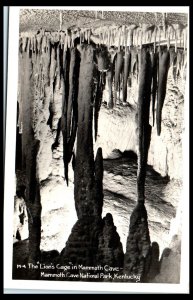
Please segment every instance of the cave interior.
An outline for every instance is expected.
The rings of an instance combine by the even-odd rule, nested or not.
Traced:
[[[146,208],[146,180],[148,157],[153,131],[157,139],[162,137],[162,113],[167,92],[168,73],[171,73],[172,81],[176,84],[180,80],[186,81],[187,55],[187,39],[188,35],[187,18],[186,14],[166,13],[145,13],[98,11],[67,11],[21,10],[18,57],[19,61],[16,144],[16,172],[17,184],[16,197],[23,200],[19,214],[21,225],[24,221],[22,216],[26,213],[28,226],[28,235],[25,246],[17,229],[16,234],[17,243],[14,243],[13,279],[41,279],[94,281],[133,282],[132,274],[140,276],[140,282],[152,282],[160,272],[163,255],[168,256],[171,249],[165,249],[161,256],[158,243],[151,241],[148,223],[148,214]],[[103,185],[104,169],[103,147],[98,143],[100,115],[102,108],[112,117],[124,110],[128,119],[134,111],[135,117],[136,129],[133,133],[136,142],[134,155],[137,159],[136,182],[136,202],[128,218],[130,223],[127,232],[127,238],[125,252],[111,212],[102,217],[104,197]],[[63,185],[69,188],[73,179],[74,205],[77,217],[70,234],[60,253],[54,248],[48,251],[40,250],[42,213],[41,190],[50,167],[47,163],[55,155],[59,146],[61,152]],[[23,263],[48,265],[57,264],[65,267],[69,264],[83,266],[81,270],[73,269],[72,274],[80,274],[75,279],[62,277],[42,278],[40,269],[16,269],[15,265],[20,257],[24,250]],[[97,277],[97,266],[103,267],[109,265],[108,276]],[[113,270],[119,268],[119,275],[113,278]],[[88,277],[87,266],[96,266],[89,271],[92,276]],[[135,103],[131,99],[131,90],[134,89]],[[108,130],[103,128],[105,134],[108,135]],[[51,269],[45,271],[57,273]],[[65,197],[65,193],[58,197]]]

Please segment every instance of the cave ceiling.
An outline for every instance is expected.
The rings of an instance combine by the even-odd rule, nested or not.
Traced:
[[[22,9],[20,12],[20,31],[33,31],[41,29],[46,30],[53,31],[61,29],[61,30],[72,29],[76,27],[85,28],[95,28],[105,26],[119,26],[124,25],[128,26],[132,24],[139,26],[143,24],[152,25],[161,25],[163,18],[163,14],[159,12],[155,13],[151,12],[142,12],[116,11],[107,11],[81,10],[63,10],[55,9],[57,10],[41,9]],[[184,13],[167,13],[167,19],[168,23],[175,24],[181,24],[186,27],[187,23],[187,15]]]

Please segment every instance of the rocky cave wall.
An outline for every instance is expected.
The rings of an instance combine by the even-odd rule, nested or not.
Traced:
[[[22,134],[22,147],[17,155],[21,155],[22,165],[17,172],[17,198],[24,198],[27,209],[29,233],[29,248],[28,261],[42,260],[43,255],[40,251],[41,235],[44,229],[41,225],[42,219],[48,212],[49,201],[43,195],[43,191],[48,183],[52,181],[61,186],[66,184],[74,186],[74,194],[75,206],[78,219],[72,229],[65,247],[57,257],[57,261],[64,263],[70,260],[75,264],[80,263],[85,265],[106,264],[123,268],[126,274],[135,273],[140,274],[141,280],[146,282],[152,275],[153,261],[159,270],[159,264],[156,247],[150,240],[145,202],[145,179],[147,162],[163,175],[172,178],[181,178],[181,172],[173,167],[176,160],[182,157],[180,136],[182,131],[182,124],[177,121],[179,116],[182,121],[184,90],[182,86],[180,98],[177,89],[176,80],[181,80],[186,62],[184,56],[178,59],[178,51],[175,63],[171,59],[171,52],[164,48],[163,52],[170,57],[164,70],[170,67],[169,79],[171,83],[167,89],[165,102],[163,107],[164,96],[159,94],[165,88],[158,86],[158,104],[156,111],[156,117],[163,105],[162,121],[157,117],[157,125],[152,129],[152,115],[150,111],[151,87],[151,80],[153,69],[151,61],[152,54],[148,47],[143,47],[139,50],[135,47],[127,52],[126,47],[121,49],[121,43],[119,38],[117,51],[113,48],[108,50],[103,46],[96,47],[90,40],[90,31],[86,30],[78,39],[68,33],[59,35],[50,36],[42,32],[34,36],[25,34],[20,38],[19,91],[19,115],[18,120],[19,134]],[[126,252],[124,256],[120,238],[113,223],[113,215],[107,214],[105,218],[101,217],[103,202],[103,158],[116,158],[115,149],[122,151],[131,150],[138,154],[137,194],[138,202],[130,218],[130,224]],[[25,193],[21,194],[22,186],[18,176],[24,177]],[[102,38],[106,41],[109,48],[110,36],[104,34]],[[123,42],[125,36],[122,30],[118,32]],[[95,135],[96,142],[93,150],[93,131]],[[174,67],[177,74],[177,79],[174,75]],[[126,63],[130,64],[130,68],[126,68]],[[81,57],[77,62],[76,55]],[[167,83],[167,73],[164,77]],[[80,45],[76,48],[77,40]],[[129,31],[130,36],[134,31]],[[59,208],[60,199],[57,204]],[[148,158],[148,149],[150,154]]]

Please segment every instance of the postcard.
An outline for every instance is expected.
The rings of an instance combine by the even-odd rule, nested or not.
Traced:
[[[10,6],[9,11],[8,60],[6,114],[5,161],[4,234],[4,288],[9,294],[20,290],[37,292],[41,290],[48,293],[108,293],[189,293],[189,224],[188,171],[189,93],[189,10],[186,6],[148,7],[117,6],[85,7],[16,7]]]

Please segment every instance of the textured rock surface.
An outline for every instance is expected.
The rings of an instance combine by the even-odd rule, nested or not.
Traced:
[[[108,265],[112,267],[123,267],[123,260],[124,256],[122,247],[119,236],[113,223],[113,220],[111,214],[107,214],[105,218],[101,219],[101,218],[92,217],[82,218],[77,221],[73,227],[65,247],[62,251],[59,258],[58,257],[58,262],[63,265],[72,265],[78,266],[82,265],[86,269],[83,268],[72,271],[72,274],[79,274],[78,280],[94,281],[93,279],[83,278],[81,274],[88,274],[88,266],[92,268],[92,267]],[[94,274],[97,273],[91,270],[93,269],[89,269],[89,274]],[[105,280],[102,278],[95,281],[101,280]]]
[[[104,178],[103,183],[104,195],[103,216],[109,212],[113,215],[114,222],[121,239],[125,253],[128,230],[130,222],[129,218],[136,204],[136,191],[137,169],[137,165],[136,158],[130,158],[126,156],[115,160],[104,160]],[[152,243],[154,240],[159,244],[160,252],[169,245],[171,237],[176,232],[170,233],[170,222],[175,217],[176,211],[181,194],[182,184],[178,181],[169,181],[163,178],[149,167],[147,168],[146,189],[146,207],[148,214],[148,224]]]
[[[117,106],[113,111],[106,109],[102,106],[99,114],[99,118],[98,135],[96,143],[96,148],[100,146],[103,150],[103,159],[110,158],[116,158],[113,151],[117,149],[122,152],[126,150],[130,150],[136,153],[137,151],[137,139],[136,132],[137,128],[135,119],[136,117],[136,110],[128,107]]]
[[[169,248],[165,248],[162,254],[160,261],[160,270],[158,275],[154,278],[152,282],[157,283],[176,283],[176,284],[180,282],[180,273],[181,253],[181,242],[179,237],[178,236],[174,236]]]
[[[114,226],[113,219],[112,215],[109,212],[103,219],[103,226],[102,231],[99,236],[98,247],[97,256],[96,260],[99,264],[112,266],[113,267],[123,267],[123,263],[124,257],[122,246],[119,235],[116,230],[116,227]]]
[[[134,23],[138,24],[142,22],[150,24],[154,23],[161,24],[162,22],[162,14],[157,12],[157,17],[154,13],[148,12],[140,12],[118,11],[103,11],[98,11],[97,16],[95,11],[81,10],[68,10],[70,11],[62,10],[62,20],[63,28],[70,27],[77,24],[81,27],[86,27],[91,26],[95,27],[104,25],[105,24],[117,24]],[[20,16],[21,20],[20,30],[25,31],[31,29],[38,30],[41,28],[49,30],[55,30],[60,28],[60,10],[44,10],[30,9],[21,10]],[[173,13],[168,13],[168,18],[169,22],[176,23],[181,22],[186,24],[187,20],[185,14]]]
[[[150,265],[150,255],[151,243],[150,239],[149,232],[147,217],[147,213],[145,207],[143,203],[138,203],[134,209],[131,215],[130,220],[129,232],[128,234],[126,252],[124,258],[124,271],[127,275],[132,274],[140,275],[141,281],[142,282],[146,281],[145,277]]]
[[[152,132],[149,152],[148,157],[148,164],[153,166],[153,168],[163,176],[169,176],[170,178],[181,179],[183,178],[182,169],[182,140],[184,128],[183,122],[185,86],[182,80],[180,78],[176,83],[173,81],[172,70],[171,68],[169,71],[166,97],[162,113],[162,131],[161,136],[157,136],[156,127],[152,127]],[[104,105],[103,105],[99,114],[98,139],[97,138],[96,148],[100,146],[103,150],[103,158],[113,158],[113,150],[117,149],[122,152],[131,150],[137,153],[138,149],[137,144],[137,106],[133,103],[137,103],[137,87],[134,83],[129,94],[128,102],[134,105],[130,107],[117,106],[113,111],[106,109]],[[152,114],[150,114],[150,124],[152,124]]]

